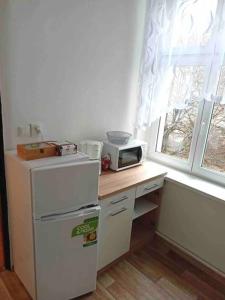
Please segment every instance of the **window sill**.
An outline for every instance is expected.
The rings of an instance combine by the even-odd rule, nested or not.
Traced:
[[[153,162],[153,161],[149,159],[147,160],[151,162],[152,166],[153,167],[158,168],[162,168],[162,166],[167,173],[167,174],[165,178],[167,182],[173,182],[180,185],[185,186],[185,188],[187,188],[195,191],[202,194],[208,198],[212,198],[216,200],[223,201],[224,201],[225,204],[225,188],[221,186],[203,179],[199,177],[192,175],[186,173],[181,171],[176,170],[170,167],[168,167],[159,163]]]

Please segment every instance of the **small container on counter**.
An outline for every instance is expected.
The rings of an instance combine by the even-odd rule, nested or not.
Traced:
[[[76,154],[77,152],[77,145],[73,143],[69,142],[51,142],[51,144],[55,145],[57,154],[59,156],[63,156],[67,155]]]
[[[107,171],[109,169],[111,160],[110,157],[110,156],[111,155],[107,154],[103,156],[101,160],[101,166],[103,171]]]
[[[17,155],[21,158],[25,160],[31,160],[49,157],[58,155],[57,154],[56,151],[56,146],[51,143],[47,142],[35,142],[37,143],[19,144],[17,146]]]

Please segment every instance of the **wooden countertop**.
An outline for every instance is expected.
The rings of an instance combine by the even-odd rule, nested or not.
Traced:
[[[99,179],[99,200],[104,199],[112,195],[130,188],[147,181],[155,179],[159,177],[165,176],[167,172],[166,172],[164,168],[158,167],[157,168],[150,162],[146,161],[143,165],[124,170],[119,172],[111,171],[103,172]]]

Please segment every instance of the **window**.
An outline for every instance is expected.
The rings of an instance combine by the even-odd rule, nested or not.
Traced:
[[[184,109],[174,109],[171,112],[167,113],[165,117],[161,119],[160,123],[160,127],[157,146],[157,151],[165,154],[179,158],[184,160],[188,160],[190,151],[194,127],[197,118],[199,98],[201,97],[201,93],[204,82],[204,66],[176,66],[173,79],[171,84],[170,95],[170,101],[173,102],[174,98],[179,97],[180,93],[184,91],[182,88],[184,85],[187,78],[190,80],[191,76],[193,83],[187,105]]]
[[[225,104],[214,104],[212,110],[210,124],[207,137],[207,141],[205,146],[204,155],[202,163],[203,167],[220,172],[225,174]],[[221,69],[218,83],[217,92],[217,97],[222,97],[224,93],[225,85],[225,66],[222,66]]]
[[[160,117],[160,119],[153,123],[150,138],[150,156],[160,161],[221,183],[225,184],[225,103],[224,99],[225,91],[225,64],[220,53],[215,51],[212,58],[212,44],[213,29],[208,31],[204,34],[198,34],[199,27],[193,30],[193,35],[189,35],[189,41],[185,40],[185,27],[177,26],[177,30],[174,40],[172,41],[173,53],[171,57],[173,68],[170,73],[169,84],[166,93],[160,92],[164,96],[167,92],[168,98],[168,105],[172,109]],[[203,92],[209,85],[215,85],[216,94],[213,102],[205,101]],[[196,10],[196,17],[203,18],[199,23],[204,25],[205,20],[200,12]],[[164,50],[161,54],[161,62],[170,55]],[[215,1],[214,14],[219,16],[220,10],[217,6],[217,1]],[[185,105],[181,102],[181,107],[177,108],[177,104],[181,98],[186,100]],[[176,22],[189,25],[182,20],[179,20],[180,16],[178,14]],[[179,52],[184,42],[186,46]],[[176,108],[173,108],[173,102],[176,103]],[[168,71],[165,66],[165,73]]]
[[[207,141],[206,145],[203,159],[202,164],[203,167],[211,169],[220,172],[225,172],[225,105],[214,104],[213,111],[211,119],[210,127],[208,133]]]
[[[158,160],[193,173],[223,184],[225,183],[225,104],[211,103],[204,100],[200,101],[196,98],[201,97],[201,89],[204,83],[203,68],[198,66],[181,67],[183,77],[185,72],[192,72],[194,79],[194,83],[189,102],[184,109],[175,109],[161,117],[159,121],[154,124],[153,129],[155,134],[150,136],[155,138],[154,148],[150,147],[150,156]],[[220,78],[217,90],[217,95],[221,97],[225,86],[225,67],[221,67]],[[181,71],[179,70],[174,78],[173,86],[171,84],[171,93],[170,97],[176,93],[175,89],[179,90],[179,84],[182,85],[182,80],[178,80],[177,76]]]

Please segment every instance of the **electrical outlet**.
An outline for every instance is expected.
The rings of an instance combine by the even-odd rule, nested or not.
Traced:
[[[29,124],[30,128],[30,136],[33,137],[37,137],[41,135],[42,135],[43,131],[42,129],[42,125],[39,123],[33,123]]]
[[[43,128],[41,123],[37,122],[33,123],[31,123],[20,126],[17,127],[17,136],[20,137],[26,137],[35,138],[39,137],[43,135]]]
[[[19,137],[23,136],[23,127],[22,126],[18,126],[17,129],[17,136]]]
[[[28,125],[24,125],[22,126],[18,126],[17,129],[17,136],[20,137],[28,137],[30,136],[30,132],[29,127]]]

